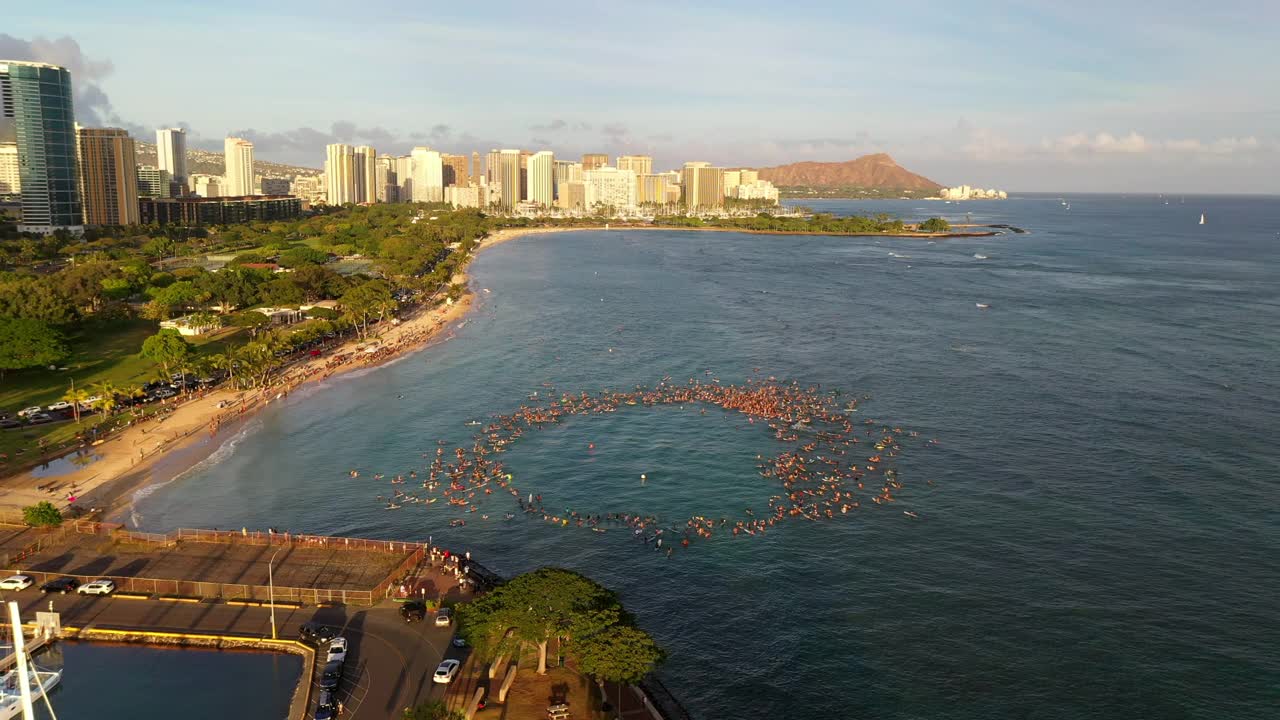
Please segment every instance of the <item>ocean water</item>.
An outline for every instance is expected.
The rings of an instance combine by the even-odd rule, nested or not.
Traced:
[[[63,667],[63,679],[48,699],[59,719],[90,718],[144,720],[166,720],[176,717],[198,720],[233,718],[248,720],[281,720],[287,717],[292,694],[302,669],[301,658],[289,655],[64,642],[35,659],[43,667]],[[50,718],[43,701],[36,702],[37,717]]]
[[[613,587],[671,655],[660,674],[696,717],[983,718],[1263,718],[1280,707],[1280,440],[1280,198],[1071,196],[1031,196],[971,204],[811,202],[819,210],[1012,223],[1032,232],[946,241],[665,232],[586,232],[530,237],[486,251],[472,265],[478,304],[451,339],[385,367],[333,380],[260,415],[210,462],[139,499],[134,520],[147,531],[197,526],[264,528],[442,542],[508,575],[551,563],[578,569]],[[375,497],[392,489],[371,476],[423,468],[438,439],[469,445],[471,420],[511,411],[546,383],[569,392],[649,386],[666,376],[740,382],[757,372],[869,399],[858,416],[915,430],[938,445],[912,444],[897,463],[905,487],[892,507],[871,506],[832,522],[787,522],[759,538],[720,536],[668,559],[619,531],[597,534],[520,518],[504,523],[512,499],[497,495],[462,528],[444,503],[387,511]],[[551,508],[709,516],[762,508],[776,488],[755,472],[755,457],[781,449],[767,431],[724,412],[631,407],[528,434],[501,456],[521,489],[541,493]]]

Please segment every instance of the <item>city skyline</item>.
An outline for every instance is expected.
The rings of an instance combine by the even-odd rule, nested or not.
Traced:
[[[0,55],[65,64],[76,76],[82,125],[124,127],[141,140],[161,127],[187,127],[190,147],[216,150],[228,134],[254,141],[259,159],[318,167],[326,144],[369,145],[399,155],[421,144],[460,155],[493,147],[533,147],[569,156],[592,152],[653,155],[657,167],[672,168],[693,157],[727,165],[767,166],[807,160],[836,161],[886,151],[907,167],[943,184],[966,182],[1028,190],[1280,192],[1275,166],[1280,158],[1280,91],[1266,82],[1247,88],[1221,80],[1224,73],[1275,67],[1267,41],[1280,7],[1234,2],[1237,12],[1209,14],[1200,6],[1174,1],[1156,18],[1136,9],[1106,5],[1106,13],[981,1],[932,5],[927,12],[882,8],[873,13],[815,2],[789,9],[750,3],[730,8],[604,8],[573,2],[551,10],[513,5],[481,11],[453,7],[426,15],[387,4],[362,5],[361,29],[355,31],[334,12],[291,13],[290,6],[230,8],[211,19],[195,8],[132,1],[108,8],[72,2],[65,13],[20,10],[7,16]],[[225,64],[154,63],[155,54],[190,52],[182,28],[215,29],[232,16],[258,19],[238,26],[236,49]],[[467,57],[467,64],[420,63],[414,50],[368,75],[358,62],[337,63],[315,74],[309,51],[324,51],[341,33],[352,60],[429,40],[433,57]],[[497,39],[535,29],[556,31],[557,47],[533,52],[496,43],[472,58],[471,40],[479,33]],[[625,28],[634,40],[611,49],[613,32],[579,33],[587,27]],[[335,107],[329,87],[350,85],[352,101]],[[223,73],[245,70],[235,85],[218,82]],[[509,66],[522,67],[521,83],[504,78]],[[502,112],[491,111],[497,87],[502,87]]]

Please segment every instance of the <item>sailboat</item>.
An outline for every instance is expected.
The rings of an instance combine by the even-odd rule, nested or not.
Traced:
[[[1205,217],[1204,213],[1201,213],[1200,217],[1199,222],[1200,225],[1204,225],[1206,221],[1205,222]]]

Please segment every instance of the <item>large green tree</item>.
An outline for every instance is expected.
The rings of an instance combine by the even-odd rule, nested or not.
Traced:
[[[152,360],[163,367],[166,379],[171,375],[170,368],[178,367],[189,359],[193,352],[193,348],[176,329],[165,328],[143,341],[141,349],[142,356]]]
[[[59,332],[41,321],[27,318],[0,317],[0,378],[5,371],[50,365],[59,361],[67,356],[67,349]]]
[[[523,647],[535,647],[539,653],[538,674],[546,674],[547,645],[553,640],[567,640],[566,647],[581,669],[584,662],[591,668],[588,672],[602,679],[633,681],[648,672],[662,657],[661,651],[643,631],[636,628],[624,611],[614,593],[578,573],[558,568],[543,568],[520,576],[459,608],[460,632],[484,660],[514,652]]]

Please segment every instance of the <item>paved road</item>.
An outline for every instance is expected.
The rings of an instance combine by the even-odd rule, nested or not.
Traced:
[[[297,638],[300,624],[312,620],[339,628],[351,645],[339,697],[345,706],[344,718],[384,720],[398,715],[402,709],[430,698],[442,698],[445,687],[431,682],[433,670],[445,656],[463,658],[463,654],[450,646],[454,628],[436,628],[429,621],[407,624],[400,618],[395,602],[371,608],[330,608],[276,609],[277,630],[280,638]],[[48,610],[50,600],[65,625],[111,629],[140,629],[156,631],[246,635],[270,638],[271,633],[269,609],[206,603],[193,604],[71,595],[42,595],[33,587],[20,593],[4,593],[3,600],[19,600],[24,621],[34,621],[36,611]]]

